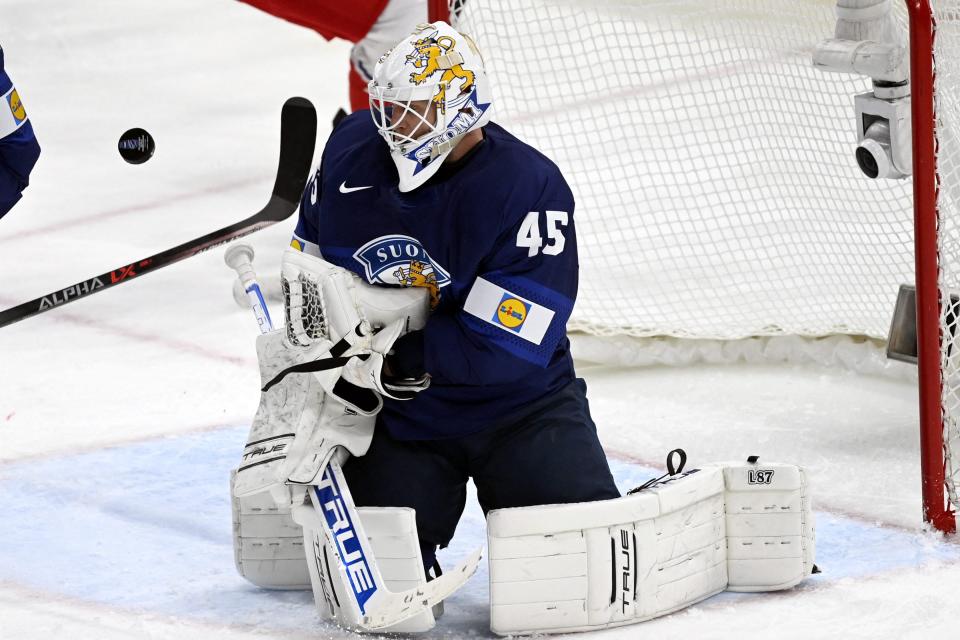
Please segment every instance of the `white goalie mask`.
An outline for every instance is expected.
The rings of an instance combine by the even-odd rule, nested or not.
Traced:
[[[414,33],[381,57],[376,66],[368,88],[372,117],[388,146],[399,173],[399,188],[403,193],[415,189],[436,173],[445,159],[466,133],[486,125],[490,118],[491,96],[482,58],[473,41],[443,21],[418,26]]]

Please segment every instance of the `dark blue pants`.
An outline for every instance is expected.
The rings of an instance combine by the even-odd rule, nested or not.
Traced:
[[[452,439],[423,441],[401,441],[393,439],[385,429],[376,429],[368,454],[350,459],[343,467],[356,506],[414,507],[425,567],[432,566],[437,547],[445,547],[451,539],[465,505],[467,479],[473,478],[484,513],[499,508],[602,500],[620,497],[589,413],[584,380],[576,379],[559,392],[532,405],[527,413],[478,433]]]

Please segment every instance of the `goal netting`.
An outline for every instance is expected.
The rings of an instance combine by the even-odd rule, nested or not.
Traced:
[[[730,339],[758,335],[823,335],[837,333],[885,337],[899,284],[913,281],[912,197],[909,181],[873,181],[863,177],[854,160],[853,95],[871,90],[869,79],[819,72],[810,64],[814,45],[834,33],[834,2],[786,0],[702,0],[564,1],[457,0],[452,7],[456,26],[476,38],[494,83],[495,120],[551,157],[562,169],[576,196],[582,284],[570,327],[594,333]]]
[[[559,165],[575,192],[582,288],[568,328],[593,334],[731,340],[760,336],[866,336],[881,340],[887,335],[899,285],[914,283],[914,210],[912,180],[870,180],[862,175],[854,159],[856,140],[853,96],[873,89],[869,78],[817,71],[810,61],[815,45],[835,33],[835,0],[450,0],[451,23],[477,40],[494,85],[494,120],[547,154]],[[939,288],[943,297],[960,290],[960,231],[955,213],[960,207],[958,118],[960,75],[960,2],[932,2],[937,28],[933,57],[936,75]],[[954,480],[960,482],[948,452],[957,445],[956,415],[960,414],[960,354],[953,351],[954,317],[941,311],[942,406],[945,484],[955,504]],[[906,33],[908,20],[905,1],[892,0],[893,12]],[[932,55],[929,44],[913,50],[912,55]]]

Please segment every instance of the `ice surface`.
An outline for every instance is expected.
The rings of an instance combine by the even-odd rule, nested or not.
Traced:
[[[312,630],[341,636],[336,629],[318,621],[310,593],[258,590],[239,576],[233,566],[230,507],[227,492],[228,471],[238,462],[247,428],[239,426],[70,454],[4,464],[0,478],[0,508],[6,516],[0,523],[0,582],[89,604],[163,616],[216,627],[237,626],[273,633]],[[801,593],[817,592],[839,584],[873,579],[922,566],[930,568],[960,563],[960,546],[938,543],[933,537],[823,512],[818,514],[819,552],[817,562],[825,571],[791,593],[800,602]],[[436,636],[486,635],[487,572],[485,565],[461,592],[449,599]],[[444,565],[450,566],[483,541],[482,514],[472,495],[454,544],[439,555]],[[624,492],[658,473],[655,469],[616,459],[611,463],[618,485]],[[725,594],[698,607],[708,610],[754,603],[771,596]]]
[[[227,479],[258,401],[253,318],[231,301],[232,277],[218,249],[76,303],[0,330],[0,638],[316,638],[348,635],[318,623],[308,593],[271,593],[250,587],[233,571]],[[319,108],[322,139],[335,109],[346,103],[347,46],[269,17],[237,1],[5,0],[0,8],[0,37],[8,66],[45,150],[22,202],[0,222],[0,307],[10,306],[237,221],[261,207],[273,182],[280,106],[289,95],[305,95]],[[957,637],[960,632],[960,547],[921,530],[915,383],[814,366],[701,366],[640,368],[582,367],[600,434],[622,487],[634,486],[656,471],[669,448],[686,447],[694,464],[755,454],[810,467],[818,516],[818,563],[825,572],[794,591],[769,595],[723,595],[664,619],[584,637],[727,638],[759,633],[778,638],[870,638]],[[451,600],[434,637],[488,637],[485,576],[479,575]],[[133,125],[148,129],[157,141],[157,155],[143,166],[126,165],[115,150],[118,136]],[[262,272],[272,272],[292,229],[292,220],[252,236]],[[472,501],[444,563],[449,564],[483,539],[482,518]]]

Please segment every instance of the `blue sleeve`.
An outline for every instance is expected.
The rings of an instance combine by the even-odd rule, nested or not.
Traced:
[[[0,218],[9,211],[19,200],[23,191],[29,184],[29,176],[40,155],[40,148],[29,120],[11,81],[2,68],[2,57],[0,57],[0,94],[3,98],[0,109],[6,110],[1,114],[10,128],[18,127],[0,138]]]
[[[574,203],[571,191],[557,171],[537,196],[512,203],[501,232],[463,295],[461,303],[451,312],[433,314],[424,329],[425,363],[426,371],[454,384],[501,384],[538,374],[566,350],[566,324],[576,299],[578,280],[578,257],[573,219]]]
[[[373,124],[367,111],[353,113],[338,122],[324,146],[320,163],[306,186],[301,200],[298,220],[291,243],[294,248],[314,256],[321,257],[319,246],[320,239],[318,226],[319,222],[320,204],[323,188],[324,167],[328,157],[335,159],[347,147],[358,140],[362,140],[369,136],[369,128]]]
[[[318,214],[320,197],[319,191],[321,187],[321,168],[318,167],[307,184],[301,199],[297,224],[290,244],[294,248],[314,256],[319,256],[319,235],[316,223]]]

